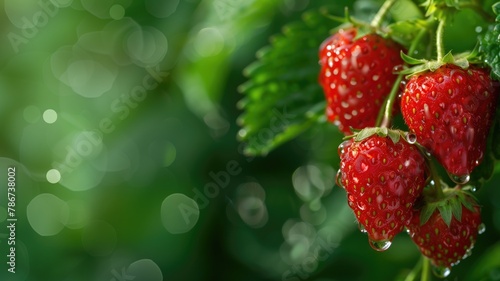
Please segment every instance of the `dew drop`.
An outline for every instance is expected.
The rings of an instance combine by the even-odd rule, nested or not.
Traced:
[[[391,245],[392,244],[391,241],[387,240],[379,241],[372,241],[370,238],[369,242],[370,246],[375,250],[378,251],[386,251]]]
[[[449,176],[455,183],[460,184],[462,185],[467,183],[470,179],[470,175],[457,175],[449,174]]]
[[[340,168],[337,172],[336,177],[336,184],[340,187],[345,189],[342,183],[342,174]]]
[[[486,228],[484,223],[481,223],[478,228],[478,234],[483,234],[486,230]]]
[[[440,278],[445,278],[449,276],[451,272],[450,268],[446,267],[440,267],[432,265],[432,270],[434,274],[435,275]]]
[[[338,152],[339,156],[340,156],[345,153],[345,150],[349,142],[350,141],[345,141],[341,143],[338,147]]]
[[[408,81],[402,80],[400,83],[400,89],[403,90],[406,88],[407,82]]]
[[[404,65],[397,65],[393,67],[392,71],[395,73],[397,73],[403,70],[404,69]]]
[[[463,255],[462,260],[463,260],[469,257],[470,255],[471,257],[472,251],[472,247],[468,248],[470,249],[467,249],[466,253]]]
[[[407,133],[405,134],[406,140],[409,144],[415,144],[417,140],[417,136],[415,134],[411,133]]]
[[[361,233],[367,233],[367,231],[363,224],[362,224],[358,222],[358,229],[359,229]]]

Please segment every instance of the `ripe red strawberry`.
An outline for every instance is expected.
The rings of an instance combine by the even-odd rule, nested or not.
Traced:
[[[403,61],[400,56],[401,46],[391,40],[382,37],[376,34],[368,34],[357,39],[355,38],[358,32],[357,28],[341,29],[322,43],[319,53],[321,68],[319,78],[319,82],[324,91],[327,102],[326,114],[329,120],[338,126],[341,131],[346,134],[352,134],[350,128],[360,129],[375,126],[376,120],[379,110],[397,77],[393,72],[394,67],[403,65]]]
[[[408,231],[412,240],[419,248],[423,255],[429,258],[435,267],[444,268],[449,268],[468,256],[476,240],[478,233],[482,231],[482,227],[480,215],[480,209],[473,198],[462,191],[449,189],[453,193],[441,201],[431,203],[422,209],[415,210],[412,221],[408,227]]]
[[[378,132],[374,134],[363,134],[368,130],[375,130],[373,128],[363,130],[354,138],[345,142],[338,148],[341,160],[339,174],[337,181],[347,191],[348,204],[353,211],[360,225],[367,233],[372,246],[375,250],[383,250],[387,249],[395,235],[403,230],[404,226],[408,225],[411,219],[413,205],[423,190],[426,180],[426,171],[425,160],[417,148],[399,137],[400,132],[390,131],[386,134]]]
[[[468,176],[472,171],[483,159],[487,136],[494,117],[498,94],[498,88],[492,81],[487,70],[482,68],[472,67],[466,70],[462,69],[455,65],[447,64],[432,72],[428,71],[411,77],[407,84],[401,100],[401,109],[403,117],[411,131],[417,136],[417,141],[433,154],[457,183],[463,183],[468,180]]]

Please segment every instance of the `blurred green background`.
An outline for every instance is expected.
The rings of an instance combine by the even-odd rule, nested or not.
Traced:
[[[369,248],[367,237],[359,232],[343,191],[334,184],[338,162],[337,149],[342,137],[331,124],[318,124],[296,139],[280,147],[265,157],[246,156],[236,138],[239,128],[236,121],[241,112],[235,104],[243,97],[236,89],[246,81],[242,70],[253,61],[258,50],[269,44],[269,37],[280,32],[285,24],[299,20],[303,12],[329,4],[339,17],[346,5],[360,18],[370,18],[382,1],[282,0],[38,0],[3,0],[0,15],[0,115],[2,127],[0,141],[0,280],[58,281],[119,280],[313,280],[322,281],[355,280],[402,280],[419,259],[419,252],[405,233],[398,235],[388,252],[378,253]],[[500,178],[496,176],[476,194],[483,207],[483,218],[487,231],[479,236],[473,255],[454,268],[448,280],[500,280]],[[16,274],[8,272],[8,256],[7,167],[16,167],[15,236]],[[473,15],[465,13],[446,38],[458,51],[469,48],[485,25]],[[461,23],[476,23],[480,29],[465,30]],[[463,40],[463,32],[470,32],[469,40]]]

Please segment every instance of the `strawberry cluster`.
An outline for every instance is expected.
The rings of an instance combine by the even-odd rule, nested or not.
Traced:
[[[490,69],[481,65],[466,64],[455,62],[450,54],[412,72],[408,76],[398,73],[406,62],[403,47],[388,38],[382,37],[374,32],[362,33],[358,27],[350,26],[339,29],[319,47],[320,69],[319,82],[325,93],[327,119],[334,124],[348,137],[339,147],[340,167],[336,182],[346,191],[348,204],[353,211],[362,232],[367,233],[370,244],[375,250],[382,251],[388,249],[394,237],[405,229],[422,254],[446,275],[450,267],[469,255],[479,233],[483,229],[478,202],[466,187],[472,172],[483,160],[488,136],[495,114],[499,92],[498,84],[489,77]],[[406,126],[404,130],[388,129],[387,116],[400,111]],[[434,161],[442,165],[456,186],[450,189],[436,170]],[[390,92],[402,88],[399,103],[395,102],[397,96]]]

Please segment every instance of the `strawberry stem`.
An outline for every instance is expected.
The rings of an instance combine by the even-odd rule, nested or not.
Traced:
[[[442,61],[442,60],[444,56],[444,42],[443,44],[444,29],[446,22],[446,18],[444,17],[440,19],[439,18],[439,22],[436,33],[436,45],[437,57],[437,61]]]
[[[431,175],[432,180],[434,181],[434,185],[431,185],[432,190],[435,197],[433,198],[437,199],[441,199],[445,197],[443,191],[443,189],[441,185],[441,179],[440,177],[433,159],[429,158],[426,158]]]
[[[415,266],[406,277],[404,280],[405,281],[414,281],[422,269],[422,259],[419,259],[419,260]]]
[[[376,127],[390,127],[392,120],[392,111],[393,107],[397,94],[399,91],[400,84],[405,74],[399,74],[396,79],[391,89],[391,91],[384,102],[383,110],[380,111],[376,122]],[[417,47],[419,42],[426,33],[426,29],[421,29],[420,31],[412,42],[408,51],[409,55],[413,54]]]
[[[430,264],[429,259],[422,255],[422,270],[421,281],[429,281],[430,273]]]
[[[382,23],[382,21],[384,17],[392,6],[396,1],[397,0],[386,0],[373,19],[370,24],[371,26],[375,28],[379,28]]]

